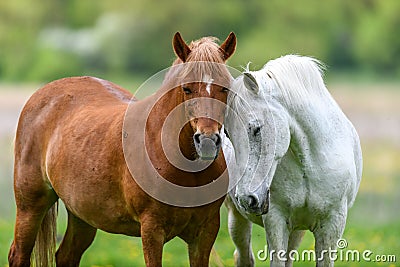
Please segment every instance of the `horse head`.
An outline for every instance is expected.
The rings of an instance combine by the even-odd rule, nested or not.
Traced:
[[[220,46],[215,43],[216,38],[206,37],[187,45],[184,41],[179,33],[176,33],[173,39],[173,44],[174,50],[178,58],[176,63],[182,63],[179,77],[180,81],[179,92],[181,99],[184,104],[185,116],[191,129],[194,146],[198,157],[203,160],[214,160],[218,155],[221,145],[220,129],[222,127],[227,99],[227,92],[232,78],[224,62],[234,53],[236,45],[236,36],[232,32]]]
[[[238,181],[234,195],[238,204],[248,213],[259,215],[267,213],[269,206],[269,190],[279,161],[287,151],[290,143],[290,135],[287,114],[276,97],[273,89],[275,85],[273,79],[261,70],[253,72],[247,71],[233,81],[232,92],[229,93],[228,105],[229,107],[225,121],[225,126],[231,138],[235,151],[236,165],[236,169],[232,172]]]

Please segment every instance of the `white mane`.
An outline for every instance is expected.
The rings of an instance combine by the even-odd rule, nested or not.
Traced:
[[[330,99],[330,95],[325,86],[323,79],[323,72],[325,68],[324,64],[316,59],[309,57],[294,55],[286,55],[268,62],[260,71],[265,73],[272,78],[275,83],[280,90],[284,99],[288,106],[301,106],[307,103],[317,103],[321,101],[314,101],[328,96]]]
[[[301,109],[305,107],[325,106],[326,104],[338,106],[328,91],[324,83],[323,77],[323,73],[325,69],[325,65],[318,60],[311,57],[295,55],[286,55],[279,58],[268,61],[259,71],[250,71],[250,62],[244,68],[244,72],[250,72],[256,79],[263,96],[268,96],[274,91],[279,90],[283,103],[289,109]],[[246,88],[242,79],[243,75],[241,77],[234,80],[232,88],[235,88],[235,93],[228,94],[228,105],[234,110],[251,110],[252,103],[248,102],[250,98],[246,95],[250,93]],[[229,115],[230,112],[228,108],[226,115]],[[238,94],[242,97],[235,98]]]

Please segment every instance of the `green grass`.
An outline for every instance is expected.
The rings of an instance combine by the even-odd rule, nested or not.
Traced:
[[[398,191],[400,183],[400,151],[388,143],[364,144],[364,175],[356,203],[350,211],[344,237],[348,243],[347,249],[363,251],[369,249],[375,254],[395,254],[398,262],[400,262],[400,217],[398,206],[400,202],[400,195]],[[144,262],[140,238],[136,238],[119,235],[114,235],[98,231],[94,242],[83,256],[81,266],[143,266]],[[11,179],[0,179],[0,189],[2,196],[0,224],[0,266],[7,266],[7,252],[12,241],[14,222],[14,214],[15,206],[11,194]],[[234,266],[233,256],[234,246],[229,236],[227,228],[227,215],[226,208],[222,206],[221,219],[221,227],[211,257],[211,266]],[[163,257],[164,266],[188,266],[187,246],[182,240],[175,238],[165,245]],[[264,230],[260,227],[254,225],[253,230],[252,248],[254,252],[265,248],[266,243]],[[371,262],[338,262],[334,265],[339,267],[350,266],[396,266],[396,264]],[[66,225],[66,217],[64,208],[61,204],[58,222],[58,233],[60,241],[64,233]],[[308,231],[301,245],[299,252],[305,249],[314,249],[314,239],[312,234]],[[315,264],[308,262],[296,262],[293,266],[309,266]],[[266,262],[256,260],[256,266],[269,266]],[[11,171],[4,171],[4,165],[2,173],[9,175]],[[5,160],[8,164],[12,164],[10,160]]]
[[[377,254],[394,254],[400,260],[400,219],[378,219],[373,216],[375,208],[387,205],[395,207],[398,202],[394,203],[395,198],[380,195],[360,194],[356,204],[350,212],[346,229],[343,237],[348,241],[348,249],[357,249],[361,251],[368,249]],[[140,238],[135,238],[119,235],[112,235],[98,230],[94,243],[84,254],[81,266],[143,266],[144,262]],[[227,212],[223,206],[221,217],[221,228],[211,256],[211,266],[234,266],[233,255],[234,247],[227,230]],[[188,266],[188,259],[186,245],[182,240],[176,238],[165,245],[163,257],[164,266]],[[0,266],[6,266],[6,256],[12,238],[13,222],[11,218],[6,220],[0,220]],[[254,252],[264,248],[266,243],[264,230],[260,227],[254,225],[252,246]],[[314,239],[312,234],[308,231],[301,245],[299,252],[305,249],[314,249]],[[65,213],[61,212],[58,225],[60,238],[62,237],[65,226]],[[335,266],[365,266],[365,263],[357,263],[337,262]],[[310,266],[310,262],[296,262],[294,266]],[[390,264],[370,263],[366,266],[390,266]],[[265,262],[256,260],[256,266],[265,266]],[[369,208],[364,205],[370,206],[371,198],[375,204]]]
[[[400,214],[399,210],[400,196],[400,150],[399,145],[386,141],[369,140],[363,143],[364,171],[359,193],[356,202],[350,210],[344,236],[348,243],[347,250],[370,250],[375,254],[394,254],[397,258],[397,263],[336,262],[335,266],[339,267],[350,266],[399,266],[400,258]],[[83,256],[81,266],[87,267],[98,266],[143,266],[144,262],[140,238],[136,238],[119,235],[114,235],[98,231],[94,242]],[[0,267],[7,266],[7,255],[13,236],[15,212],[15,206],[12,191],[12,135],[0,138],[0,192]],[[228,234],[226,210],[224,206],[221,211],[221,227],[211,257],[211,266],[234,266],[233,256],[234,246]],[[163,260],[164,266],[188,266],[187,245],[181,240],[177,238],[167,243],[164,248]],[[252,248],[255,253],[266,246],[264,229],[254,225],[253,230]],[[60,241],[65,232],[66,220],[64,208],[60,205],[60,214],[58,220],[58,233]],[[314,238],[308,231],[301,245],[300,251],[314,248]],[[309,262],[296,262],[294,266],[302,267],[316,265]],[[256,260],[256,266],[269,266],[267,262]],[[387,99],[392,100],[392,90]],[[353,100],[346,95],[345,99]]]
[[[98,231],[95,241],[92,245],[86,252],[83,257],[81,266],[143,266],[144,262],[140,240],[141,239],[118,235],[113,235]],[[348,241],[348,249],[357,249],[361,251],[368,249],[374,252],[374,254],[395,254],[400,260],[400,245],[399,241],[400,233],[400,221],[376,225],[364,224],[354,224],[350,219],[343,237]],[[234,247],[228,235],[226,223],[226,211],[223,207],[221,229],[214,247],[216,252],[211,255],[212,266],[225,266],[233,266],[233,253]],[[166,244],[164,249],[163,262],[165,266],[188,266],[188,258],[186,250],[186,244],[179,239],[175,239]],[[0,249],[1,253],[0,266],[6,266],[6,257],[12,237],[13,223],[9,221],[0,220]],[[265,248],[265,235],[262,227],[254,227],[253,232],[253,242],[252,244],[254,252]],[[299,252],[305,249],[313,249],[314,245],[314,240],[312,235],[308,231],[301,245]],[[350,264],[346,262],[337,262],[335,266],[365,266],[365,263],[356,263]],[[298,262],[293,266],[310,266],[310,262]],[[368,263],[368,266],[391,266],[388,264]],[[265,262],[257,260],[257,266],[264,266]]]

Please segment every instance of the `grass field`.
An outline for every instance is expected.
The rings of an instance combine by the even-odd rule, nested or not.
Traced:
[[[395,255],[397,262],[353,262],[337,261],[335,266],[400,266],[400,155],[400,93],[398,85],[374,85],[370,86],[362,85],[334,84],[330,87],[334,96],[358,129],[362,142],[364,161],[364,173],[356,203],[350,211],[346,228],[343,238],[347,239],[348,245],[344,252],[348,250],[372,251],[371,260],[377,255]],[[32,91],[29,87],[23,91],[12,90],[17,88],[10,87],[0,91],[0,252],[0,266],[7,266],[7,252],[12,241],[15,213],[15,207],[12,190],[12,147],[13,133],[20,108]],[[144,266],[140,239],[117,235],[112,235],[99,231],[93,244],[84,255],[81,266]],[[223,206],[221,217],[221,228],[211,256],[211,266],[233,266],[233,256],[234,246],[228,234],[226,210]],[[188,259],[185,242],[175,238],[165,246],[163,258],[165,266],[188,266]],[[255,226],[253,230],[253,240],[252,244],[254,252],[264,249],[266,244],[263,229]],[[59,237],[62,238],[66,225],[65,210],[60,205],[60,214],[58,221]],[[301,245],[301,250],[314,248],[314,240],[311,234],[307,233]],[[314,266],[313,262],[296,262],[293,266]],[[268,266],[267,262],[256,260],[256,266]]]

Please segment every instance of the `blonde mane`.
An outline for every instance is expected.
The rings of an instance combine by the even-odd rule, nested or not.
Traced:
[[[193,61],[203,61],[220,63],[224,63],[223,55],[218,44],[216,43],[220,40],[219,39],[215,37],[204,37],[198,40],[190,42],[189,48],[191,49],[191,53],[189,55],[187,59],[188,62]]]
[[[202,38],[191,42],[189,46],[191,51],[185,63],[183,63],[178,57],[174,62],[169,72],[166,76],[166,80],[177,78],[180,84],[187,82],[194,82],[192,81],[203,82],[208,77],[213,78],[213,83],[225,87],[229,87],[232,80],[232,78],[225,64],[223,52],[217,43],[218,39],[214,37],[204,37]]]

